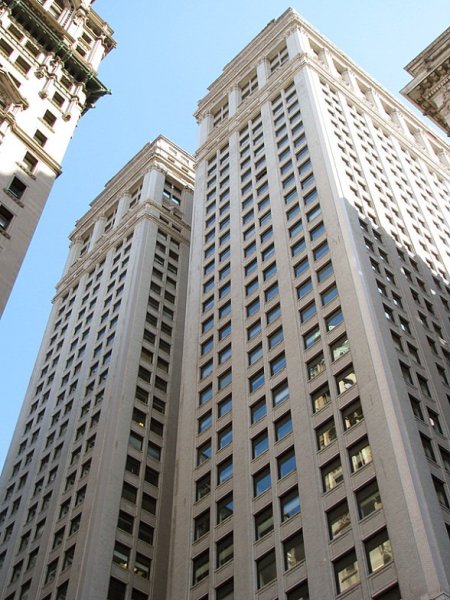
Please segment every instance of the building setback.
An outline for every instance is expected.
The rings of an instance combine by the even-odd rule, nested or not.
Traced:
[[[117,598],[128,584],[132,599],[165,598],[177,422],[192,205],[193,163],[189,155],[161,136],[141,150],[106,186],[74,230],[69,258],[55,298],[53,308],[3,474],[5,487],[0,514],[2,520],[0,598],[91,599]]]
[[[226,67],[197,108],[201,143],[197,156],[190,276],[186,323],[171,566],[168,599],[228,599],[289,600],[449,598],[450,592],[449,429],[450,422],[449,347],[448,146],[293,11],[289,10],[272,22]]]
[[[91,0],[4,0],[0,5],[0,158],[2,166],[0,179],[0,316],[3,311],[55,178],[61,173],[61,161],[79,119],[107,90],[95,75],[102,59],[115,45],[110,27],[91,9]]]
[[[192,204],[193,159],[161,137],[143,150],[111,181],[76,228],[70,254],[2,477],[0,555],[4,585],[0,598],[151,600],[367,600],[450,599],[450,466],[448,146],[291,9],[272,22],[226,67],[199,105],[200,145],[197,156],[195,192]]]

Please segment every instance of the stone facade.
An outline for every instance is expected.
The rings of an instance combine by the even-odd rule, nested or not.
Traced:
[[[404,68],[414,79],[400,91],[406,97],[420,110],[431,119],[450,136],[450,28],[448,28],[422,52]]]
[[[43,598],[104,600],[117,597],[128,584],[132,598],[165,598],[167,578],[180,379],[192,209],[193,163],[190,156],[161,136],[141,150],[107,185],[75,227],[65,272],[58,285],[53,308],[0,484],[7,489],[0,511],[2,523],[0,597]]]
[[[61,161],[79,119],[97,100],[108,91],[95,75],[102,58],[114,47],[111,28],[92,10],[90,1],[66,2],[62,0],[4,0],[0,5],[0,159],[3,167],[0,177],[0,314],[2,313],[55,178],[61,173]]]

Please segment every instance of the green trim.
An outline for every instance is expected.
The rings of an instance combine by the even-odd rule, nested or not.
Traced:
[[[46,23],[38,13],[29,4],[26,0],[4,0],[3,4],[9,7],[12,16],[35,40],[43,48],[48,52],[54,53],[62,62],[64,68],[74,81],[84,85],[86,96],[86,103],[84,112],[90,108],[101,96],[111,93],[101,82],[96,76],[95,72],[83,61],[75,53],[65,42],[61,37],[60,31]]]

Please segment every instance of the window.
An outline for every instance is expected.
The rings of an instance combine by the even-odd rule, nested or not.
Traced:
[[[125,600],[126,590],[126,584],[112,577],[110,579],[107,600]]]
[[[372,462],[372,454],[370,446],[367,439],[364,439],[349,449],[349,454],[351,466],[351,471],[356,472],[364,466]]]
[[[193,560],[193,579],[192,584],[194,585],[198,583],[203,579],[209,575],[209,551],[205,551]]]
[[[288,475],[296,470],[296,466],[295,453],[293,448],[290,449],[277,458],[278,478],[280,479]]]
[[[211,384],[199,392],[199,404],[200,406],[211,400],[213,393],[212,389],[212,385]]]
[[[207,510],[199,515],[199,516],[195,518],[194,523],[194,540],[198,539],[207,533],[210,529],[210,514],[209,510]]]
[[[197,501],[209,494],[211,489],[211,477],[209,473],[196,481],[196,501]]]
[[[338,594],[343,592],[352,586],[358,584],[360,581],[359,569],[354,550],[338,560],[334,564],[335,579]]]
[[[25,191],[27,186],[18,178],[14,176],[8,188],[8,192],[13,195],[16,199],[21,199]]]
[[[376,511],[382,508],[381,498],[376,481],[373,481],[361,489],[357,491],[356,496],[360,520],[364,518]]]
[[[113,552],[113,562],[122,568],[127,569],[129,565],[130,552],[130,548],[121,543],[116,541]]]
[[[275,388],[272,392],[272,406],[276,406],[280,404],[289,398],[289,389],[286,381]]]
[[[264,383],[265,381],[264,372],[262,369],[249,378],[249,389],[251,393],[252,393],[261,387]]]
[[[261,333],[261,321],[258,319],[257,321],[247,328],[247,339],[249,340],[255,337]]]
[[[251,423],[253,424],[260,420],[261,419],[266,415],[267,411],[265,399],[262,399],[256,403],[250,408],[251,418]]]
[[[5,206],[1,205],[0,206],[0,231],[6,231],[8,228],[14,216]]]
[[[326,385],[313,392],[311,395],[312,404],[313,408],[313,412],[317,412],[321,410],[325,407],[331,402],[331,398],[329,390],[328,385]]]
[[[270,368],[270,372],[271,376],[273,376],[277,374],[281,371],[286,367],[286,360],[285,353],[283,352],[280,354],[275,358],[271,360],[269,364]]]
[[[332,300],[338,296],[338,292],[336,284],[334,284],[326,290],[321,294],[321,299],[322,305],[325,305],[332,301]]]
[[[326,369],[324,356],[321,352],[320,354],[310,361],[307,364],[308,379],[310,380],[317,376],[321,373]]]
[[[332,443],[336,438],[336,428],[333,418],[327,421],[316,430],[316,434],[318,449],[320,450],[326,447]]]
[[[264,555],[263,557],[256,561],[257,573],[257,586],[259,590],[261,588],[272,581],[276,579],[276,572],[275,551],[273,550]]]
[[[257,541],[273,530],[274,523],[273,522],[273,509],[271,504],[268,507],[256,514],[254,518],[255,522],[255,537]]]
[[[386,528],[365,542],[365,547],[368,567],[371,574],[381,569],[393,559],[391,545]]]
[[[307,332],[303,337],[304,344],[304,348],[307,349],[311,347],[320,339],[321,335],[319,325],[316,325],[316,326]]]
[[[211,427],[212,423],[212,412],[210,411],[198,419],[198,433],[203,433],[201,432],[205,431]]]
[[[432,477],[433,483],[439,503],[443,506],[449,509],[450,507],[445,489],[444,483],[440,480],[433,476]]]
[[[277,304],[277,305],[267,312],[266,315],[267,325],[268,325],[272,323],[278,319],[281,315],[281,309],[279,304]]]
[[[252,458],[254,459],[264,453],[268,449],[269,445],[268,434],[266,429],[263,432],[251,440],[252,454]]]
[[[290,518],[299,513],[301,509],[300,500],[297,488],[295,488],[282,496],[280,499],[280,505],[281,521],[283,522]]]
[[[334,539],[349,529],[351,525],[350,515],[347,502],[345,501],[340,504],[331,510],[327,514],[327,518],[329,534],[330,540]]]
[[[349,342],[346,335],[340,338],[330,346],[331,353],[333,361],[338,359],[345,354],[350,350]]]
[[[231,334],[231,322],[230,322],[226,324],[221,328],[219,330],[219,340],[221,341],[225,339]]]
[[[286,600],[310,600],[307,581],[303,583],[287,592]]]
[[[233,580],[229,580],[222,585],[218,588],[216,590],[215,600],[234,600],[234,585]]]
[[[233,469],[232,458],[229,458],[218,465],[217,470],[217,484],[219,485],[223,483],[231,478],[233,474]]]
[[[279,292],[278,283],[274,283],[264,292],[265,300],[267,303],[277,296]]]
[[[313,317],[316,313],[317,312],[315,303],[313,301],[304,308],[300,310],[300,317],[301,323],[304,323]]]
[[[285,570],[289,570],[291,569],[301,562],[305,560],[305,555],[303,537],[302,532],[300,532],[295,535],[291,537],[287,540],[283,542],[284,566]]]
[[[275,422],[275,440],[278,441],[282,439],[288,435],[292,432],[292,421],[290,413],[289,413]]]
[[[343,473],[342,466],[339,459],[335,459],[327,465],[321,469],[322,474],[323,490],[325,493],[333,489],[343,481]]]
[[[263,355],[263,350],[262,343],[259,343],[258,345],[253,348],[249,353],[248,351],[248,364],[251,365],[258,361]]]
[[[232,373],[231,369],[228,369],[228,370],[221,374],[218,378],[218,389],[220,390],[225,388],[226,387],[231,384],[232,380]]]
[[[316,273],[318,281],[321,282],[325,280],[329,277],[334,273],[334,270],[331,262],[329,262],[317,271]]]
[[[233,534],[231,533],[217,542],[216,547],[216,567],[218,568],[225,564],[233,559]]]
[[[211,440],[209,440],[203,444],[199,447],[197,449],[197,466],[201,465],[202,464],[211,458],[212,453]]]
[[[231,493],[220,499],[217,503],[217,525],[223,521],[229,517],[233,514],[233,494]]]
[[[27,151],[23,159],[23,164],[26,169],[30,172],[33,173],[36,169],[37,168],[38,160],[32,155],[28,152]]]
[[[217,437],[217,446],[218,450],[222,449],[228,445],[232,442],[232,426],[230,425],[218,432]]]
[[[334,312],[325,320],[326,326],[327,331],[331,331],[343,322],[343,316],[342,311],[340,308]]]
[[[261,470],[253,476],[253,489],[254,497],[258,496],[271,487],[271,483],[270,468],[266,467]]]
[[[307,294],[312,291],[313,288],[311,279],[308,279],[302,284],[297,288],[297,298],[300,299],[304,298]]]
[[[220,418],[230,412],[232,408],[232,398],[233,397],[229,396],[223,400],[218,404],[217,408],[218,418]]]
[[[350,368],[340,373],[336,376],[336,382],[337,386],[338,394],[341,394],[352,387],[357,383],[356,376],[352,366]]]

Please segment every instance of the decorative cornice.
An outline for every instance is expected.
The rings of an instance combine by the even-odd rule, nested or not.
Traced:
[[[12,17],[26,29],[39,45],[54,53],[61,61],[64,68],[71,78],[84,86],[86,95],[85,112],[102,96],[110,93],[97,77],[93,68],[73,51],[71,47],[75,40],[59,25],[55,19],[49,20],[48,14],[37,1],[30,3],[23,0],[2,0],[3,5],[7,6]]]

